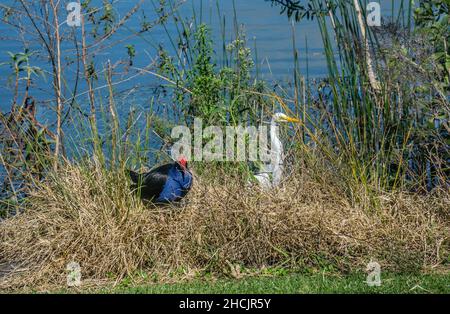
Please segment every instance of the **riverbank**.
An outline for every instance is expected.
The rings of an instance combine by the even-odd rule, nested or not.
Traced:
[[[95,164],[67,164],[46,180],[30,197],[23,214],[16,215],[0,224],[0,261],[11,263],[15,270],[4,276],[0,284],[3,289],[13,290],[24,287],[45,288],[49,286],[64,287],[67,280],[67,264],[77,262],[85,279],[96,280],[112,279],[118,282],[139,272],[154,274],[159,282],[180,274],[211,274],[219,278],[224,276],[245,277],[248,269],[260,269],[266,267],[280,267],[288,272],[298,269],[328,269],[341,274],[365,271],[371,261],[379,263],[383,271],[398,273],[415,273],[432,269],[437,265],[448,266],[448,192],[427,195],[387,192],[369,195],[355,185],[351,191],[341,181],[339,174],[327,173],[311,166],[297,168],[284,184],[268,193],[255,186],[249,186],[248,181],[216,172],[209,176],[196,176],[193,189],[182,204],[160,208],[142,203],[131,191],[125,172],[118,169],[104,169]]]
[[[240,281],[234,280],[223,280],[215,282],[210,282],[196,281],[188,283],[159,285],[152,285],[136,287],[121,287],[100,291],[108,293],[149,293],[154,294],[158,293],[167,294],[219,294],[223,293],[236,294],[335,294],[358,294],[362,293],[375,294],[398,294],[411,293],[424,294],[428,293],[439,294],[446,294],[450,293],[450,274],[430,275],[398,275],[388,274],[383,276],[381,287],[371,287],[366,283],[364,274],[348,276],[334,276],[318,274],[315,275],[294,275],[282,277],[268,278],[252,278]]]
[[[323,273],[309,274],[289,274],[281,276],[258,276],[239,280],[233,279],[196,279],[180,283],[152,284],[132,284],[126,280],[114,287],[65,289],[60,291],[52,291],[59,293],[86,293],[141,294],[446,294],[450,293],[450,273],[420,274],[382,274],[381,286],[369,286],[366,282],[366,273],[343,276],[330,274],[324,271]]]

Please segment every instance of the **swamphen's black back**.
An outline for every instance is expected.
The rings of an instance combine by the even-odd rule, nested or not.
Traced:
[[[186,196],[192,186],[193,176],[187,168],[187,162],[184,160],[181,161],[161,166],[147,173],[139,174],[133,171],[128,172],[134,184],[132,189],[136,189],[140,194],[141,198],[158,203],[166,203],[179,201]]]

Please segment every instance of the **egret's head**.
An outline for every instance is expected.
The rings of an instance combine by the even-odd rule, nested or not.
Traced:
[[[290,117],[283,113],[275,113],[273,116],[274,121],[278,123],[284,123],[288,122],[293,123],[297,123],[301,121],[299,119]]]

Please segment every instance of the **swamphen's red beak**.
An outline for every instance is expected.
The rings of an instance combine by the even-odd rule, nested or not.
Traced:
[[[180,158],[178,162],[179,162],[179,163],[183,168],[187,169],[187,162],[186,158],[182,157],[183,158]]]

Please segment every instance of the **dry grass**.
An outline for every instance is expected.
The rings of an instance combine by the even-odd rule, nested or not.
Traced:
[[[321,267],[326,265],[342,271],[364,270],[366,264],[372,259],[377,260],[385,270],[410,271],[433,267],[440,264],[448,256],[450,227],[448,218],[449,192],[443,192],[439,195],[423,196],[396,193],[379,195],[377,209],[351,203],[337,180],[322,177],[323,182],[319,183],[305,171],[290,178],[283,187],[270,193],[259,191],[235,180],[216,182],[212,179],[198,179],[186,202],[175,208],[147,208],[130,193],[124,174],[105,171],[93,163],[89,167],[68,164],[60,169],[57,175],[43,183],[31,197],[23,213],[0,224],[0,265],[7,265],[16,271],[0,274],[0,289],[34,288],[48,286],[64,286],[66,281],[66,266],[71,260],[81,264],[84,279],[95,280],[116,279],[135,274],[138,270],[167,274],[178,269],[208,271],[219,275],[236,271],[231,264],[256,269],[271,265],[282,265],[286,267]]]

